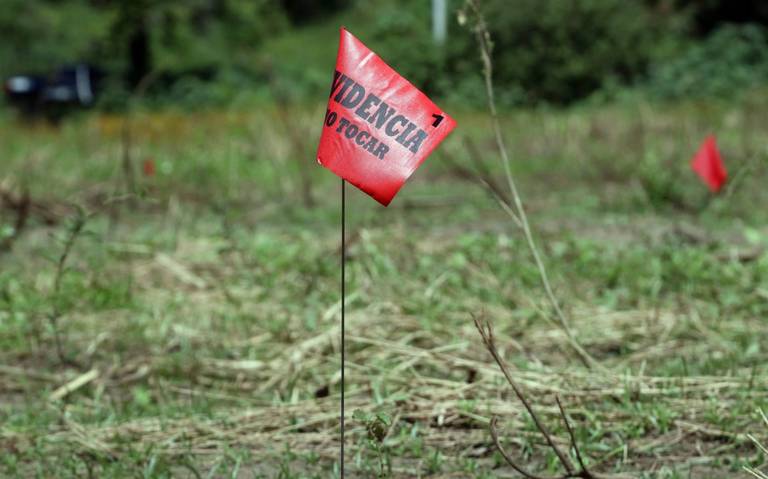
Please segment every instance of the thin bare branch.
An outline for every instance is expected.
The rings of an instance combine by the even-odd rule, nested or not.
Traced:
[[[463,143],[468,153],[469,157],[475,166],[476,171],[478,171],[481,182],[485,183],[486,187],[491,191],[503,199],[506,204],[512,204],[506,192],[501,185],[499,185],[486,164],[477,146],[469,136],[465,136]]]
[[[14,199],[10,191],[5,191],[0,188],[0,209],[6,208],[14,211],[16,216],[13,227],[12,233],[5,238],[0,239],[0,252],[9,251],[15,241],[20,235],[26,225],[29,218],[32,204],[28,187],[24,187],[18,199]]]
[[[507,213],[516,225],[522,228],[522,221],[512,209],[507,202],[506,202],[499,196],[492,192],[492,193],[502,209]]]
[[[564,454],[553,440],[551,435],[546,427],[537,415],[522,389],[514,380],[506,364],[499,354],[495,344],[492,326],[490,322],[474,316],[474,322],[476,327],[482,338],[484,344],[501,370],[516,395],[521,402],[532,419],[537,428],[545,439],[548,444],[570,475],[574,473],[575,469],[565,453]]]
[[[507,452],[503,447],[500,440],[497,428],[498,416],[494,415],[491,419],[489,428],[492,438],[497,449],[511,467],[520,474],[529,479],[561,479],[550,476],[538,476],[528,471],[518,464],[515,461]]]
[[[513,205],[507,205],[506,212],[512,213],[514,208],[514,214],[510,214],[522,231],[538,271],[545,293],[557,319],[558,324],[565,333],[571,345],[584,365],[590,368],[600,368],[600,364],[578,343],[551,285],[546,268],[534,239],[524,207],[511,171],[511,162],[501,129],[495,102],[495,95],[492,77],[493,73],[493,64],[491,56],[492,46],[491,37],[483,16],[476,0],[467,0],[467,4],[471,10],[475,20],[474,30],[479,44],[488,103],[497,148],[501,157],[507,183],[513,199]]]
[[[595,477],[590,472],[583,460],[574,432],[558,394],[555,398],[562,417],[566,426],[569,436],[570,436],[571,446],[574,450],[582,473],[582,477],[586,479],[590,479]]]
[[[67,230],[67,235],[64,240],[64,247],[57,261],[52,292],[53,304],[53,309],[48,316],[49,323],[53,331],[56,350],[60,361],[64,364],[79,365],[73,360],[68,358],[64,352],[59,324],[59,319],[61,315],[60,307],[61,297],[61,288],[62,280],[66,271],[66,265],[75,244],[82,233],[90,216],[84,209],[78,206],[76,214]]]
[[[523,389],[516,383],[505,362],[498,353],[491,323],[473,315],[473,320],[486,348],[492,356],[499,367],[518,398],[525,408],[539,432],[544,438],[550,448],[556,455],[567,473],[554,479],[580,478],[585,479],[627,479],[625,475],[609,475],[595,474],[587,468],[576,439],[574,431],[559,397],[555,398],[570,438],[571,445],[575,452],[579,466],[577,470],[568,457],[557,445],[552,438],[551,434],[535,412]],[[499,438],[497,424],[498,418],[493,416],[490,423],[490,430],[494,443],[499,451],[511,467],[528,478],[540,478],[545,476],[538,476],[529,472],[516,463],[503,448]]]

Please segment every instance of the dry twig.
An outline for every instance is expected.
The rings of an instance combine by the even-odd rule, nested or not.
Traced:
[[[513,221],[522,231],[538,271],[547,298],[554,312],[558,324],[566,334],[569,342],[582,362],[588,367],[599,367],[599,365],[591,356],[577,341],[569,326],[568,321],[552,288],[547,271],[535,242],[523,204],[511,171],[511,163],[504,140],[496,108],[493,83],[492,79],[493,65],[491,57],[492,44],[490,34],[476,0],[466,0],[467,8],[463,14],[466,19],[467,10],[474,18],[474,29],[480,49],[486,90],[495,139],[502,161],[509,190],[513,199],[512,204],[488,185],[505,211],[509,214]]]
[[[495,340],[491,323],[475,316],[474,323],[481,336],[485,346],[501,370],[517,397],[521,402],[532,419],[535,425],[566,471],[566,475],[558,476],[563,479],[569,478],[597,479],[598,477],[589,471],[583,460],[571,426],[559,397],[556,397],[558,407],[571,439],[571,446],[575,451],[579,465],[578,469],[574,466],[568,457],[557,445],[548,429],[540,419],[522,389],[513,378],[506,364],[499,354],[495,344]],[[525,477],[533,479],[552,479],[547,476],[539,476],[528,471],[516,462],[504,449],[501,444],[497,428],[498,416],[493,416],[490,423],[490,433],[497,448],[510,466]]]
[[[15,214],[15,218],[12,231],[6,238],[0,238],[0,252],[6,251],[10,251],[13,243],[20,235],[26,225],[29,218],[32,204],[28,187],[24,188],[18,198],[14,198],[10,191],[5,191],[0,189],[0,208],[12,210]]]
[[[77,365],[75,361],[67,358],[64,352],[62,343],[61,334],[58,321],[61,315],[60,307],[61,297],[61,286],[63,277],[66,270],[66,264],[70,256],[72,250],[77,240],[81,235],[84,229],[89,216],[81,207],[77,207],[77,213],[68,227],[62,251],[57,261],[52,293],[53,299],[53,309],[48,317],[50,325],[54,334],[55,345],[58,357],[62,364],[68,364]]]

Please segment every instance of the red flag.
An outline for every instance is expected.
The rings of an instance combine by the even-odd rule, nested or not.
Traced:
[[[691,167],[693,171],[697,173],[713,193],[718,192],[726,181],[727,175],[720,153],[717,147],[714,135],[709,135],[704,141],[696,154],[691,161]]]
[[[401,76],[349,32],[342,27],[337,60],[317,156],[318,162],[371,196],[386,207],[403,184],[456,125],[455,121],[439,108],[424,94]]]
[[[152,157],[145,159],[143,163],[143,172],[145,176],[149,177],[154,176],[156,172],[156,168],[154,160]]]

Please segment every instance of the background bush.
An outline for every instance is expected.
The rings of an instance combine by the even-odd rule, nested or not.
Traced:
[[[427,93],[471,106],[482,105],[484,98],[478,54],[472,35],[451,18],[447,43],[439,48],[431,39],[430,1],[381,0],[374,3],[358,0],[337,0],[321,3],[304,0],[164,0],[5,0],[0,19],[4,40],[0,45],[0,76],[22,73],[49,73],[64,64],[87,60],[108,73],[107,90],[102,97],[102,107],[122,108],[131,94],[148,76],[145,101],[157,105],[171,104],[185,108],[225,105],[245,99],[303,100],[320,98],[327,87],[339,25],[346,25],[398,70]],[[613,98],[628,90],[659,99],[706,95],[727,95],[765,83],[768,67],[766,48],[768,9],[764,1],[686,0],[486,0],[481,2],[493,35],[496,85],[500,103],[507,106],[548,104],[567,105],[588,98]],[[464,2],[460,0],[449,1],[454,14]]]
[[[764,83],[768,80],[768,33],[764,27],[754,24],[724,25],[699,42],[693,43],[678,56],[658,64],[653,67],[645,87],[650,95],[666,99],[676,99],[688,97],[726,97]]]
[[[562,104],[584,98],[600,88],[607,80],[627,84],[642,76],[656,56],[680,35],[677,16],[655,14],[641,2],[622,0],[519,0],[512,9],[506,1],[495,1],[488,4],[487,12],[495,43],[494,54],[498,81],[519,94],[509,99],[529,103],[544,102]]]

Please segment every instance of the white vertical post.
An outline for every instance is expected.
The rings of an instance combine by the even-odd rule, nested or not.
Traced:
[[[433,38],[436,44],[441,45],[445,42],[447,31],[447,0],[432,0],[432,16]]]

